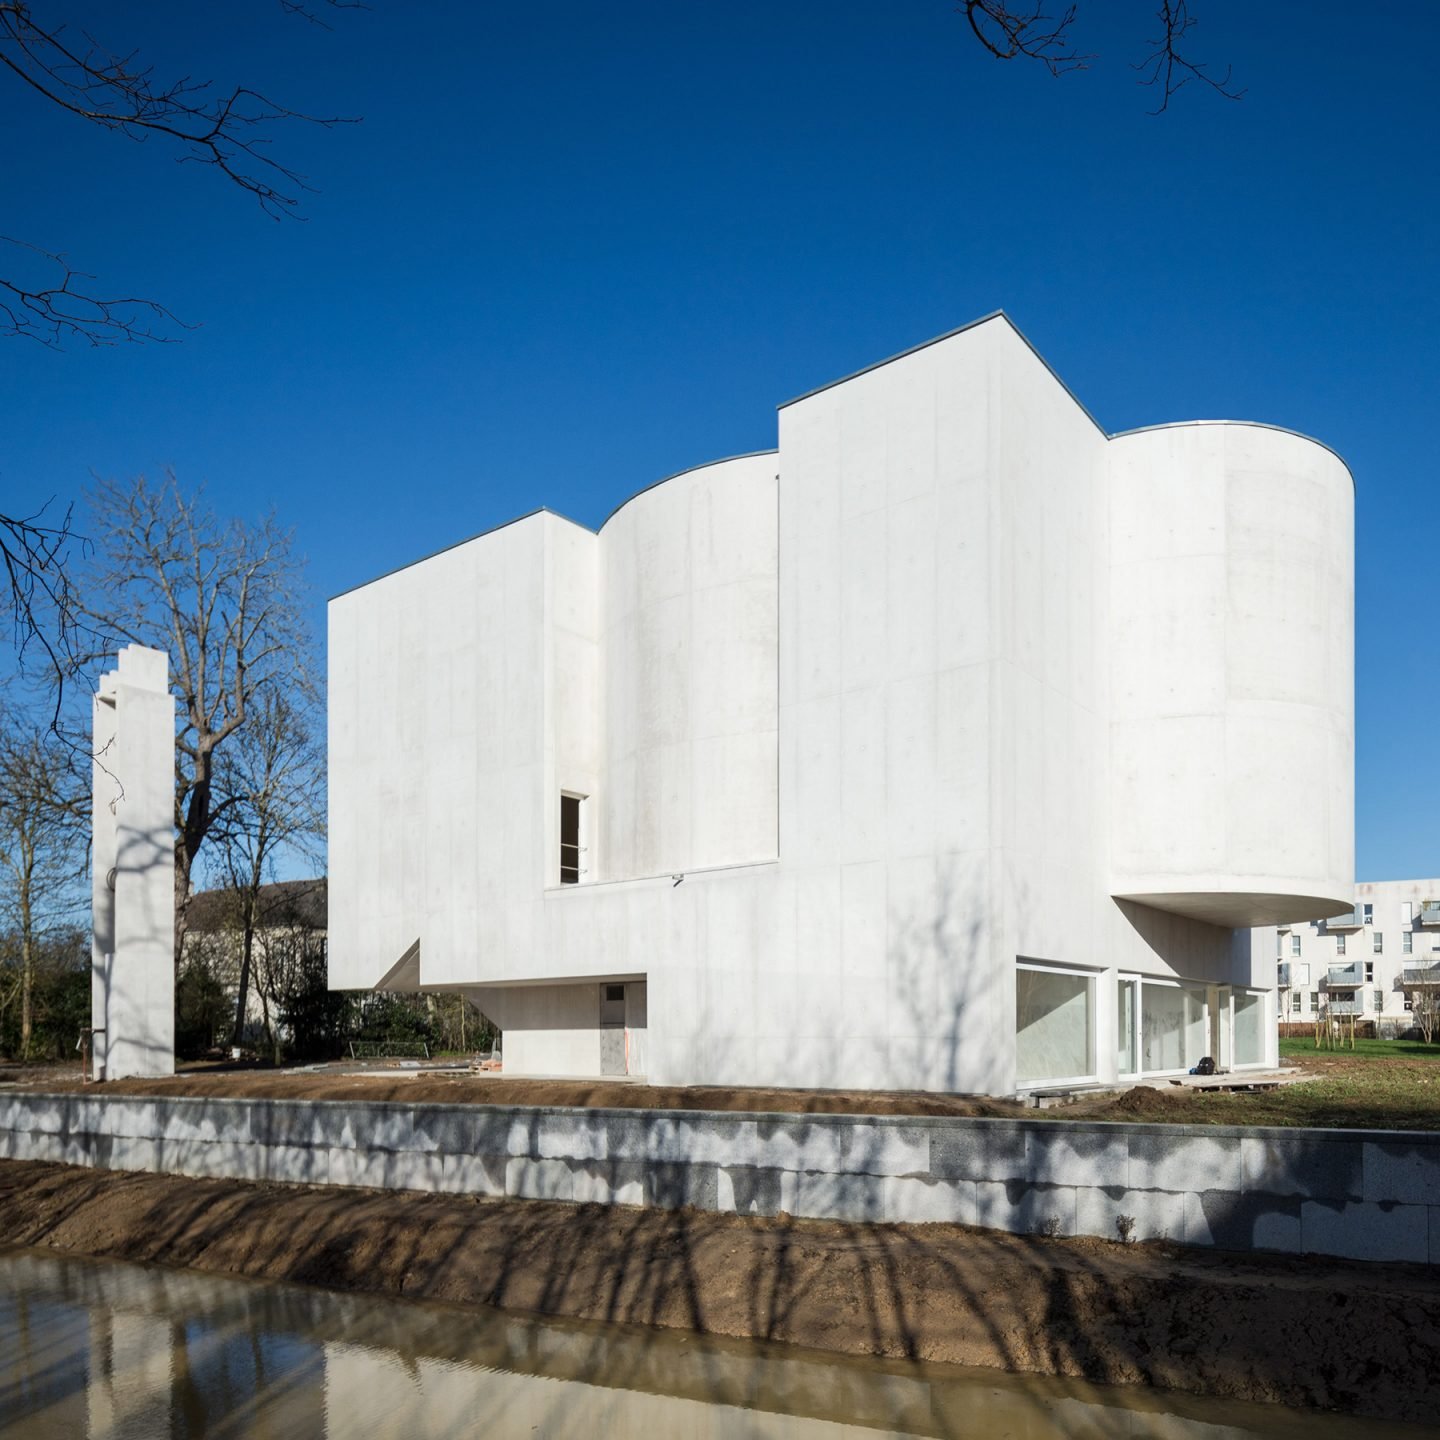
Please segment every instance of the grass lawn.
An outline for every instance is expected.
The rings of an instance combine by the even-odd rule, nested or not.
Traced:
[[[1392,1040],[1356,1040],[1355,1049],[1317,1050],[1312,1039],[1281,1039],[1281,1060],[1306,1072],[1306,1080],[1255,1094],[1136,1089],[1095,1107],[1095,1118],[1187,1123],[1440,1131],[1440,1044]]]
[[[1402,1040],[1356,1039],[1353,1051],[1347,1043],[1342,1049],[1329,1050],[1317,1049],[1313,1038],[1281,1038],[1278,1043],[1282,1059],[1297,1060],[1307,1057],[1328,1055],[1361,1058],[1385,1057],[1403,1059],[1421,1059],[1440,1060],[1440,1042],[1427,1044],[1420,1041]]]

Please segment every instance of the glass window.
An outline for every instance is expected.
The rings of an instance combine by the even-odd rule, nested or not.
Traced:
[[[1296,990],[1291,996],[1291,1007],[1292,1013],[1302,1013],[1303,1007],[1303,994]]]
[[[1235,1065],[1261,1064],[1264,1059],[1264,995],[1259,992],[1235,992],[1234,999],[1233,1041]]]
[[[1346,953],[1346,941],[1347,937],[1343,934],[1336,935],[1337,945],[1337,955],[1343,955]]]
[[[1377,1015],[1383,1013],[1384,1007],[1384,992],[1380,989],[1375,989],[1372,994],[1373,1002],[1373,1009]]]
[[[1366,984],[1373,984],[1374,978],[1374,962],[1364,962],[1365,980]]]
[[[562,793],[560,800],[560,881],[562,885],[578,884],[588,868],[585,863],[586,849],[584,841],[585,819],[584,796]]]
[[[1298,933],[1291,936],[1291,955],[1298,957],[1301,953],[1301,937]]]
[[[1208,1028],[1208,1007],[1205,989],[1146,983],[1142,989],[1142,1006],[1143,1068],[1146,1072],[1184,1070],[1192,1066],[1207,1052]]]
[[[1402,953],[1407,954],[1413,953],[1413,934],[1408,931],[1402,933]]]
[[[1373,951],[1377,954],[1383,953],[1383,933],[1376,931],[1373,936]]]
[[[1363,919],[1363,923],[1368,926],[1373,923],[1373,903],[1365,903],[1362,905]]]
[[[1138,984],[1137,980],[1121,978],[1118,982],[1117,1007],[1117,1069],[1119,1074],[1126,1075],[1138,1073],[1138,1058],[1136,1044],[1137,996]]]
[[[1320,997],[1319,992],[1312,991],[1310,994],[1310,1008],[1312,1012],[1318,1013],[1320,1008]]]
[[[1093,977],[1028,968],[1016,968],[1016,1048],[1017,1082],[1022,1084],[1054,1079],[1088,1077],[1094,1073],[1093,1048]]]

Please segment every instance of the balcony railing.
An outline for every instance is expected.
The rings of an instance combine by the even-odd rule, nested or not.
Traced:
[[[1362,1002],[1351,1000],[1353,1001],[1331,1001],[1326,1003],[1326,1013],[1331,1016],[1358,1016],[1364,1014],[1364,1006]]]
[[[1364,967],[1363,962],[1353,962],[1344,966],[1332,966],[1327,970],[1326,984],[1329,989],[1353,989],[1365,984]]]
[[[1440,964],[1433,963],[1425,966],[1403,968],[1402,974],[1402,986],[1406,987],[1419,986],[1440,985]]]
[[[1425,902],[1416,917],[1416,924],[1425,927],[1440,927],[1440,902]]]
[[[1348,931],[1363,928],[1365,923],[1363,909],[1357,906],[1354,910],[1335,917],[1327,919],[1325,923],[1327,931]]]

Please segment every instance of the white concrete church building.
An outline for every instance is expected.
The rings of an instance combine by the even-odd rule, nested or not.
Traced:
[[[1206,1053],[1226,1067],[1275,1063],[1275,951],[1252,946],[1247,928],[1310,921],[1353,908],[1353,478],[1324,444],[1257,423],[1190,422],[1109,436],[1003,315],[997,314],[780,407],[778,450],[702,465],[640,491],[597,532],[542,509],[333,599],[330,606],[330,984],[336,988],[466,988],[502,1031],[507,1074],[643,1074],[656,1083],[933,1089],[993,1093],[1183,1071]]]

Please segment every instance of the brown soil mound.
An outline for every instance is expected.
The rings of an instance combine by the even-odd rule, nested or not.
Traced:
[[[825,1222],[298,1187],[90,1171],[38,1163],[0,1162],[0,1235],[10,1244],[51,1246],[84,1254],[589,1319],[641,1323],[737,1337],[759,1337],[846,1352],[989,1366],[1426,1421],[1440,1405],[1440,1273],[1427,1269],[1219,1253],[1089,1240],[1053,1241],[944,1226],[849,1226]]]
[[[357,1075],[331,1069],[289,1074],[271,1070],[217,1067],[185,1071],[171,1078],[113,1081],[90,1089],[96,1094],[356,1100],[507,1105],[800,1113],[960,1116],[1033,1116],[1035,1112],[1008,1100],[918,1092],[823,1091],[699,1086],[654,1086],[624,1082],[524,1079],[492,1075],[444,1075],[422,1070],[380,1069]],[[37,1078],[31,1087],[53,1092],[81,1089],[78,1077],[73,1070],[59,1079],[52,1073]]]

